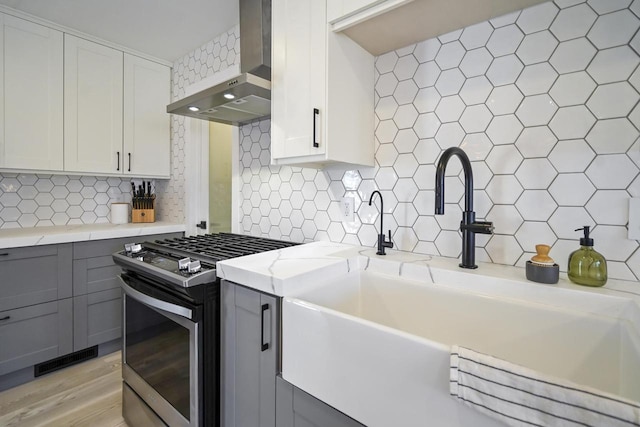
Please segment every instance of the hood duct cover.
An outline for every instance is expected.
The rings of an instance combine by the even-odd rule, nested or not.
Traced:
[[[236,125],[270,116],[271,84],[271,0],[240,0],[240,75],[219,82],[206,89],[167,105],[167,112],[190,117]]]

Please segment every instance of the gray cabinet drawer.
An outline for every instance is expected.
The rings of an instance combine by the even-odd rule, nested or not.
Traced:
[[[119,282],[117,277],[122,270],[113,262],[112,255],[76,260],[73,261],[73,292],[74,296],[84,295],[84,294],[103,291],[111,289],[119,289]]]
[[[0,325],[0,375],[20,369],[72,352],[72,302],[71,298],[17,309],[0,312]]]
[[[23,248],[5,249],[0,250],[0,311],[8,310],[70,297],[72,290],[72,271],[71,266],[72,244],[58,244]]]
[[[114,340],[121,337],[122,313],[122,292],[120,288],[73,297],[74,325],[74,351],[80,350],[85,348]]]

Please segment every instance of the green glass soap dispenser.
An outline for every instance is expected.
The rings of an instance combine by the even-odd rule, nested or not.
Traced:
[[[580,239],[580,249],[570,253],[567,273],[570,280],[577,284],[594,287],[599,287],[604,285],[607,280],[607,268],[606,261],[602,255],[593,249],[594,240],[589,237],[590,231],[590,226],[585,226],[574,231],[584,231],[584,237]]]

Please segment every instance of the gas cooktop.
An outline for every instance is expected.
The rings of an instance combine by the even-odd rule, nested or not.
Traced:
[[[216,278],[215,265],[217,261],[293,246],[297,243],[229,233],[221,233],[198,236],[160,240],[152,242],[126,244],[124,250],[114,254],[114,261],[126,270],[130,270],[153,279],[159,279],[183,287],[189,287],[214,282]]]
[[[298,245],[295,243],[251,236],[228,233],[215,234],[162,240],[154,242],[154,246],[161,247],[169,251],[173,250],[188,253],[192,256],[197,257],[205,257],[209,260],[215,262],[227,259]]]

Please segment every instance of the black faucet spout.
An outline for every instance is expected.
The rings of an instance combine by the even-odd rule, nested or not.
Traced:
[[[371,194],[369,202],[369,206],[371,206],[375,194],[378,194],[380,199],[380,233],[378,234],[377,245],[377,255],[386,255],[385,248],[393,248],[394,246],[391,240],[391,230],[389,230],[389,240],[387,241],[384,233],[383,224],[383,219],[384,211],[383,204],[384,206],[383,197],[379,190],[376,190]]]
[[[444,214],[445,173],[448,163],[452,156],[456,156],[460,158],[464,173],[465,197],[465,211],[473,211],[473,174],[471,164],[469,158],[463,150],[457,147],[451,147],[443,152],[437,165],[435,182],[436,186],[435,191],[435,198],[436,214]]]
[[[460,225],[460,230],[462,234],[462,261],[459,267],[473,269],[477,268],[475,261],[475,233],[488,234],[493,234],[493,223],[484,221],[476,221],[473,209],[473,174],[470,160],[464,151],[457,147],[451,147],[443,152],[437,164],[435,182],[435,214],[438,215],[444,214],[445,200],[445,173],[447,165],[452,156],[457,156],[460,160],[464,171],[465,193],[465,208]]]

